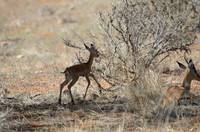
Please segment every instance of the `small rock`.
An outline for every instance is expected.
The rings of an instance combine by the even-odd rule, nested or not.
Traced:
[[[70,23],[74,23],[77,22],[70,17],[65,17],[63,18],[57,18],[57,24],[63,24]]]
[[[57,18],[57,24],[64,24],[68,21],[64,18],[62,19],[63,18],[59,18],[58,20]]]
[[[17,55],[16,58],[19,59],[23,58],[24,56],[20,54],[21,55]]]
[[[50,16],[54,14],[55,13],[51,7],[47,6],[43,6],[39,11],[39,15],[42,16]]]
[[[42,73],[42,71],[36,71],[33,73],[37,74]]]

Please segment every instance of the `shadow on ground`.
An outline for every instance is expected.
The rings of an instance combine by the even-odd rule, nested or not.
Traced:
[[[6,132],[7,130],[20,131],[30,131],[34,130],[55,131],[49,129],[53,128],[57,128],[61,129],[66,128],[70,128],[75,127],[72,125],[78,125],[84,124],[90,128],[91,128],[92,124],[98,124],[98,127],[103,127],[108,120],[112,121],[110,126],[118,127],[124,117],[129,119],[123,119],[131,124],[127,123],[127,127],[131,127],[136,123],[141,124],[140,118],[143,117],[138,113],[130,110],[127,98],[114,96],[112,97],[106,98],[102,96],[94,98],[84,101],[80,99],[75,99],[76,103],[74,106],[70,103],[65,103],[66,99],[62,101],[65,104],[59,105],[56,98],[51,98],[52,102],[46,102],[45,96],[41,94],[41,97],[38,97],[40,101],[32,99],[32,102],[24,100],[13,98],[7,98],[1,99],[0,104],[0,111],[2,112],[7,111],[8,115],[7,115],[5,124],[3,128]],[[176,121],[184,117],[188,119],[192,117],[200,117],[200,96],[196,96],[192,100],[187,102],[183,100],[180,104],[176,106],[170,111],[166,110],[165,113],[160,113],[162,114],[161,118],[157,120],[157,125],[164,121],[172,122]],[[153,124],[155,126],[156,123],[155,118],[157,113],[153,113],[151,117],[144,117],[149,121],[149,125]],[[52,97],[53,96],[49,96],[48,99]],[[122,115],[127,114],[126,117]],[[167,113],[167,116],[163,115]]]
[[[56,127],[60,128],[65,127],[70,127],[70,124],[72,124],[78,120],[91,120],[94,118],[102,118],[98,116],[101,115],[110,115],[110,113],[121,113],[128,112],[127,105],[127,100],[123,98],[113,99],[112,101],[96,99],[97,100],[89,100],[85,101],[77,99],[75,106],[70,103],[59,105],[56,100],[56,102],[50,103],[42,103],[26,105],[17,100],[12,98],[13,99],[7,99],[1,100],[0,107],[1,105],[0,110],[3,111],[9,110],[9,112],[6,120],[8,124],[4,126],[4,129],[7,130],[27,131],[32,130],[38,130],[46,128]]]

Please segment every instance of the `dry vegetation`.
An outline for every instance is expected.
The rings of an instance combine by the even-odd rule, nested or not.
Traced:
[[[199,50],[200,6],[199,1],[175,0],[95,0],[19,0],[15,1],[11,0],[2,0],[0,3],[0,12],[2,12],[0,19],[0,127],[0,131],[80,131],[156,131],[188,131],[195,132],[200,131],[200,82],[192,82],[191,90],[196,96],[193,103],[188,103],[185,99],[181,103],[170,107],[164,112],[158,113],[157,109],[166,90],[171,85],[180,84],[183,78],[182,72],[176,64],[177,60],[181,61],[185,52],[192,53],[187,55],[192,58],[197,68],[200,69]],[[63,105],[58,105],[59,86],[65,77],[60,73],[67,66],[87,60],[88,53],[84,48],[83,43],[87,43],[91,41],[95,42],[97,47],[101,53],[101,57],[94,62],[93,71],[104,88],[103,93],[99,94],[97,85],[92,81],[86,101],[82,100],[86,85],[85,80],[81,79],[72,89],[76,101],[76,105],[70,105],[70,95],[63,95]],[[74,48],[64,45],[62,38],[71,41],[72,45],[79,48]]]

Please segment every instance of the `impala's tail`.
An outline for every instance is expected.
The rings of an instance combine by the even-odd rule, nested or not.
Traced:
[[[67,72],[68,68],[66,68],[65,71],[59,73],[65,74]]]

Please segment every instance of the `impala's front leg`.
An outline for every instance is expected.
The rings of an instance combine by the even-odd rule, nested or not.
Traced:
[[[88,83],[85,94],[83,98],[85,100],[88,89],[90,85],[90,81],[89,76],[86,76],[86,79]]]
[[[101,88],[102,90],[103,88],[100,84],[96,78],[93,73],[89,73],[91,74],[88,76],[90,76],[94,79],[97,84],[99,89],[99,93],[101,94],[102,92]]]

